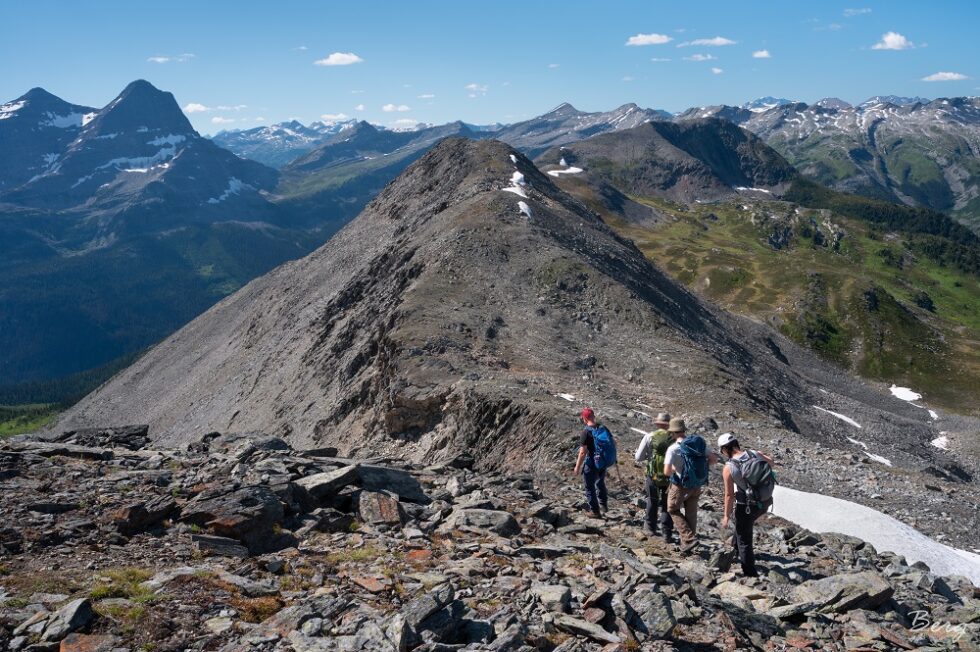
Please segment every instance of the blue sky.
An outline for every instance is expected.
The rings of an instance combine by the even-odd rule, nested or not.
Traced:
[[[766,94],[811,102],[832,95],[855,103],[877,93],[931,97],[980,94],[980,46],[974,32],[980,21],[980,9],[975,2],[617,2],[415,2],[410,5],[362,0],[358,3],[182,1],[155,3],[133,1],[53,2],[6,0],[0,4],[0,101],[10,100],[39,85],[69,101],[99,107],[108,103],[130,81],[141,77],[174,94],[198,130],[209,134],[224,128],[244,128],[295,118],[305,122],[340,114],[389,125],[462,119],[473,123],[512,122],[537,115],[567,100],[583,111],[607,110],[627,102],[674,111],[705,104],[738,104]],[[941,81],[923,81],[942,72]]]

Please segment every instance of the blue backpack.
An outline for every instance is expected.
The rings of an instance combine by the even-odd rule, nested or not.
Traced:
[[[597,470],[603,470],[611,467],[617,464],[617,454],[615,442],[609,430],[603,424],[589,428],[593,436],[594,450],[594,465]]]
[[[702,437],[695,435],[689,435],[680,442],[677,452],[684,461],[683,472],[680,476],[678,484],[685,489],[695,489],[706,484],[708,477],[708,462],[706,444]]]

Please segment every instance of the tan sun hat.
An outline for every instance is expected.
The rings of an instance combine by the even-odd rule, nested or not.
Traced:
[[[664,412],[658,414],[654,422],[656,425],[660,425],[667,426],[671,419],[671,414]]]
[[[668,432],[674,433],[686,432],[686,425],[684,419],[680,418],[673,418],[669,420]]]

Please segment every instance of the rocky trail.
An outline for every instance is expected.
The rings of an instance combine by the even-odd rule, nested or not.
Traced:
[[[720,498],[716,476],[702,499],[702,546],[689,556],[680,555],[676,545],[642,535],[637,469],[610,478],[611,508],[603,521],[584,511],[577,477],[476,471],[466,455],[435,466],[411,466],[389,459],[342,459],[331,449],[296,451],[278,437],[212,434],[178,449],[151,448],[144,427],[74,432],[53,442],[18,438],[0,446],[0,647],[12,650],[238,650],[312,652],[322,650],[783,650],[973,650],[980,644],[980,591],[964,577],[937,577],[922,563],[913,564],[852,537],[809,532],[773,516],[760,522],[756,536],[761,578],[747,579],[727,568],[719,525]],[[790,459],[782,478],[792,481],[794,461]]]

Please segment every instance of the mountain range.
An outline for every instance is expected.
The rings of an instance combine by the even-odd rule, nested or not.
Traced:
[[[648,228],[676,219],[673,205],[776,199],[797,189],[816,164],[796,169],[776,151],[798,113],[872,116],[881,111],[884,120],[926,120],[923,104],[868,103],[856,108],[836,99],[809,106],[767,97],[740,107],[705,107],[676,116],[627,104],[611,112],[585,113],[565,103],[537,118],[512,125],[475,126],[460,122],[397,131],[361,122],[303,125],[297,122],[203,138],[191,127],[172,96],[138,80],[101,110],[69,104],[37,88],[0,108],[0,139],[18,144],[0,171],[0,249],[0,344],[8,353],[0,363],[4,383],[0,395],[47,401],[77,397],[144,349],[262,273],[313,250],[354,217],[396,177],[444,138],[500,139],[529,157],[564,185],[575,183],[576,171],[587,170],[582,199],[607,218]],[[909,261],[916,255],[967,268],[974,255],[969,237],[951,232],[940,216],[925,213],[888,222],[914,236],[890,255]],[[935,295],[943,307],[964,305],[920,280],[897,292],[899,296]],[[958,106],[964,102],[938,100],[926,106]],[[955,306],[953,313],[972,324],[968,311]],[[868,372],[901,378],[904,370]],[[973,128],[951,120],[949,130]],[[249,153],[276,165],[247,160]],[[61,388],[54,392],[44,385],[52,380]],[[862,186],[852,189],[882,195]],[[235,148],[237,156],[217,144]]]

